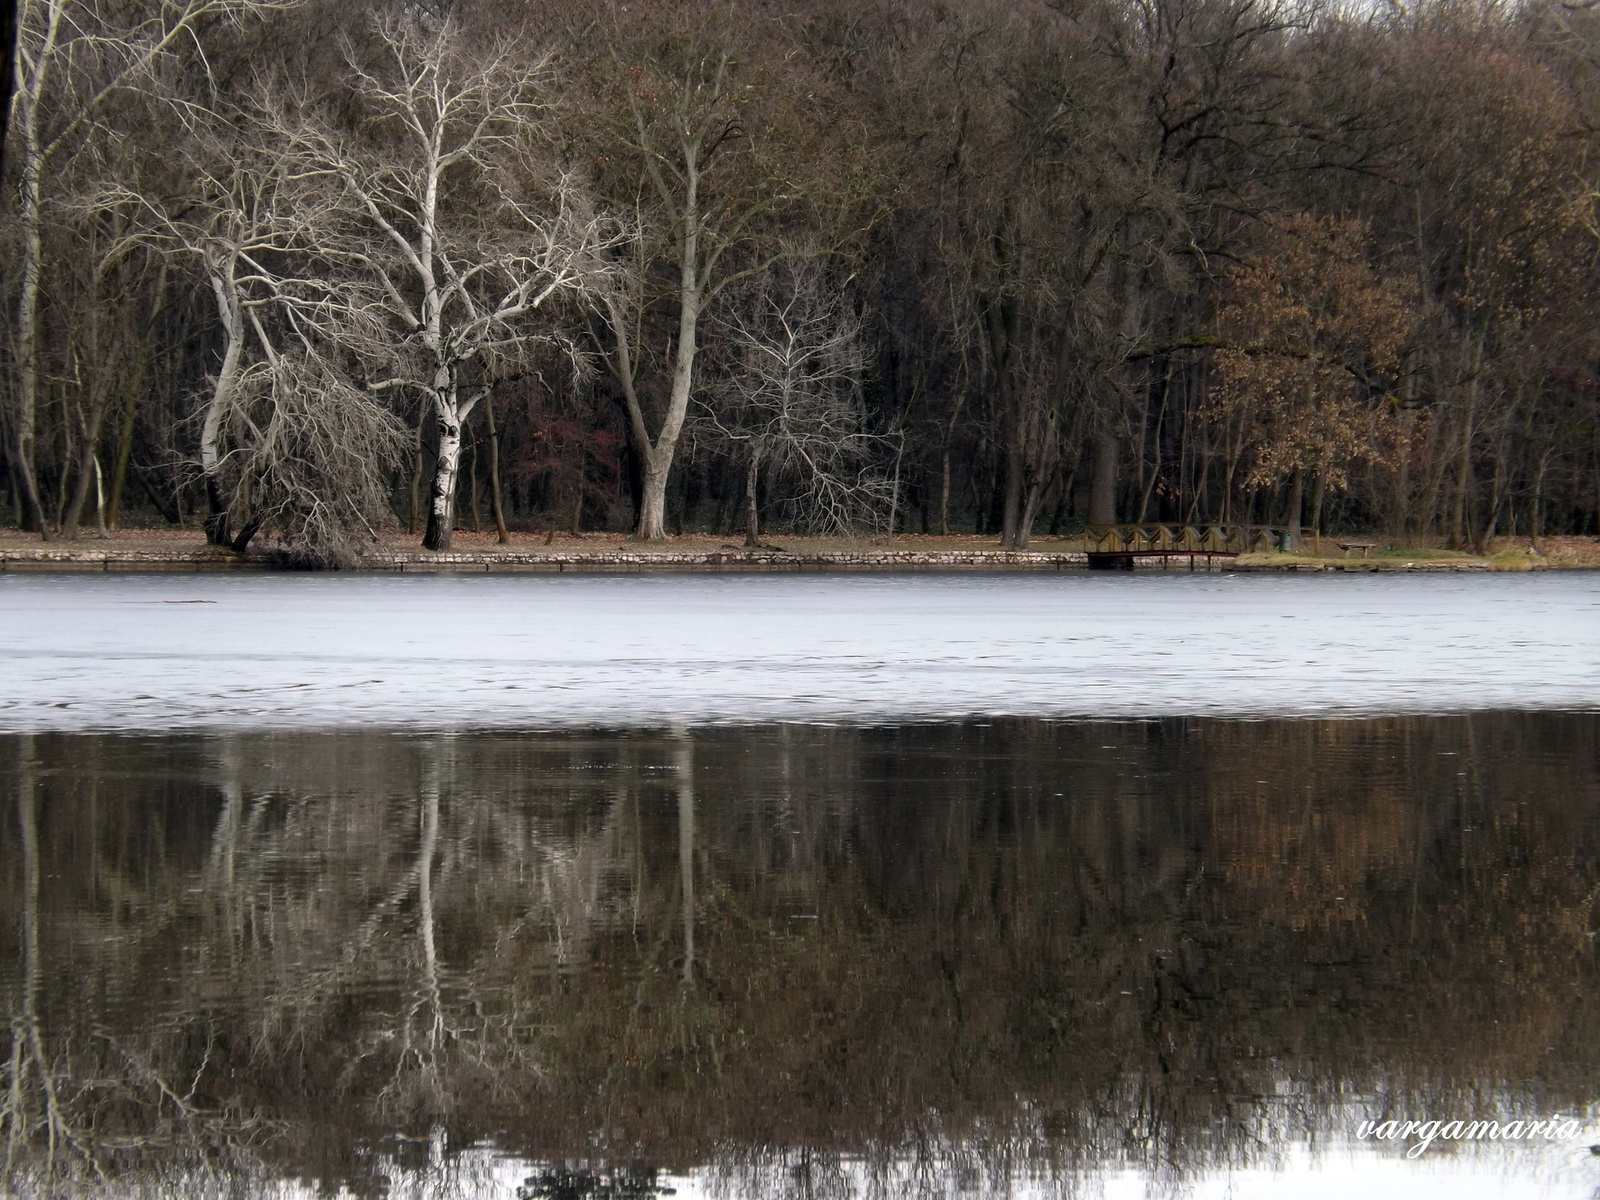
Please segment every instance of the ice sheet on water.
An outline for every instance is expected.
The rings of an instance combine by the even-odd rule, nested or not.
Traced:
[[[0,731],[371,725],[412,727],[607,726],[783,721],[885,722],[995,714],[1048,716],[1264,715],[1600,708],[1600,573],[1447,576],[1101,575],[1051,575],[215,576],[0,576]]]

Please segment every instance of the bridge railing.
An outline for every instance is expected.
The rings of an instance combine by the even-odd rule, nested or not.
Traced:
[[[1177,554],[1220,554],[1233,555],[1268,549],[1277,545],[1286,529],[1282,527],[1226,523],[1154,523],[1126,524],[1088,525],[1084,534],[1086,552],[1094,554],[1141,555]]]

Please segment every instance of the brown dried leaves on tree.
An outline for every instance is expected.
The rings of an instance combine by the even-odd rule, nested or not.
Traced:
[[[1207,416],[1227,432],[1246,487],[1271,489],[1299,471],[1336,490],[1345,486],[1352,463],[1388,461],[1405,450],[1393,386],[1404,370],[1407,345],[1416,326],[1417,308],[1408,288],[1382,274],[1367,261],[1365,230],[1355,221],[1299,215],[1273,229],[1259,258],[1230,274],[1218,312],[1220,346],[1215,355],[1217,383],[1207,402]]]

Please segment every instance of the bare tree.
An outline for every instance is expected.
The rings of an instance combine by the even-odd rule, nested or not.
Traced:
[[[436,461],[424,547],[447,551],[451,545],[462,428],[479,402],[536,340],[556,335],[532,320],[552,299],[580,291],[601,269],[599,253],[620,234],[618,223],[596,214],[580,181],[559,167],[552,142],[548,55],[527,60],[508,44],[484,50],[468,45],[455,24],[412,17],[383,17],[375,27],[381,62],[366,66],[347,45],[355,98],[363,108],[362,133],[353,134],[324,112],[297,117],[281,109],[276,129],[306,170],[330,174],[341,181],[348,220],[327,234],[321,252],[343,259],[365,280],[385,321],[380,334],[353,344],[374,376],[367,385],[375,392],[418,393],[434,417],[437,432]]]
[[[802,525],[829,532],[849,532],[864,520],[872,520],[890,501],[890,485],[873,468],[886,438],[868,430],[861,390],[864,354],[860,323],[841,290],[811,256],[798,256],[777,261],[717,324],[729,350],[730,376],[711,389],[702,407],[710,436],[736,448],[744,461],[745,543],[759,546],[758,483],[763,466],[771,477],[792,479],[796,490],[790,500]]]
[[[733,57],[728,51],[703,50],[691,57],[667,83],[667,106],[639,72],[629,96],[634,138],[649,184],[661,206],[669,256],[676,268],[676,330],[671,341],[670,390],[653,437],[640,399],[639,376],[650,264],[644,239],[639,240],[633,270],[604,295],[610,337],[603,356],[623,392],[633,443],[642,461],[643,490],[637,530],[640,539],[664,539],[666,485],[689,406],[700,339],[698,326],[718,261],[734,239],[723,235],[725,225],[737,227],[748,214],[730,222],[727,211],[705,203],[703,178],[717,149],[737,132],[732,81]],[[671,106],[665,122],[650,109]]]
[[[704,344],[703,318],[726,289],[765,270],[787,235],[803,229],[831,248],[846,239],[839,229],[858,214],[860,182],[869,175],[850,116],[829,107],[827,82],[801,66],[801,56],[775,49],[793,37],[793,29],[715,4],[692,4],[630,14],[627,6],[611,7],[595,19],[610,45],[588,64],[594,110],[613,113],[599,134],[610,144],[596,145],[597,172],[613,205],[637,211],[638,240],[603,298],[605,322],[590,335],[619,388],[641,474],[636,536],[647,541],[666,537],[666,487],[697,383],[697,361]]]
[[[326,172],[298,170],[285,148],[270,137],[271,126],[243,113],[212,121],[187,164],[191,187],[174,215],[147,197],[117,190],[102,199],[102,208],[143,210],[149,228],[131,236],[179,253],[196,263],[212,295],[223,342],[220,362],[199,408],[199,469],[207,497],[206,540],[242,552],[261,528],[274,529],[296,559],[321,566],[351,561],[361,534],[376,536],[375,526],[389,519],[387,483],[407,435],[380,397],[351,379],[355,364],[342,347],[371,340],[377,321],[363,289],[345,278],[347,264],[318,254],[318,231],[336,215],[339,192]]]
[[[150,299],[150,280],[160,278],[161,257],[135,235],[144,216],[137,208],[120,207],[88,213],[76,230],[77,253],[63,260],[56,274],[52,307],[57,320],[70,329],[58,369],[69,385],[60,390],[63,452],[57,502],[61,536],[74,541],[92,499],[97,533],[108,537],[105,473],[99,460],[103,429],[115,403],[123,400],[130,384],[136,387],[149,346],[149,309],[140,301]]]
[[[257,528],[276,529],[290,559],[309,565],[334,566],[353,563],[363,545],[376,541],[380,524],[390,522],[389,481],[411,439],[405,427],[316,340],[295,335],[298,344],[280,353],[263,337],[267,368],[251,377],[252,386],[235,389],[222,415],[229,452],[217,477],[223,485],[224,511],[239,514],[243,523],[231,543],[240,550]]]
[[[34,466],[40,376],[39,317],[44,274],[43,227],[46,183],[78,148],[112,97],[140,85],[152,68],[185,40],[195,38],[200,24],[277,6],[262,0],[181,0],[177,3],[112,10],[81,0],[20,0],[15,23],[14,91],[10,111],[18,140],[20,245],[18,315],[15,332],[18,390],[12,466],[20,476],[26,505],[41,534],[48,539],[50,532]]]
[[[247,406],[240,398],[255,389],[258,376],[270,375],[272,350],[257,310],[280,303],[313,307],[324,288],[321,280],[305,280],[300,288],[283,271],[288,256],[307,247],[311,211],[287,185],[287,163],[250,146],[244,139],[225,136],[226,122],[217,121],[212,131],[220,136],[191,161],[192,192],[182,199],[182,217],[175,217],[143,197],[127,193],[113,194],[111,202],[143,205],[153,216],[154,235],[195,260],[214,300],[223,339],[221,360],[200,413],[199,459],[209,508],[204,528],[209,542],[243,551],[260,524],[254,521],[235,531],[224,496],[225,429],[234,414]],[[257,327],[257,350],[250,352],[252,323]]]

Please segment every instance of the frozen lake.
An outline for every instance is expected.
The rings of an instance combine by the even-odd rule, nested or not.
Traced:
[[[0,731],[386,726],[412,728],[691,725],[781,721],[883,723],[997,715],[1067,717],[1338,715],[1600,708],[1600,573],[1412,576],[1071,575],[709,575],[498,577],[8,575],[0,578],[0,620],[6,632],[0,687]]]

